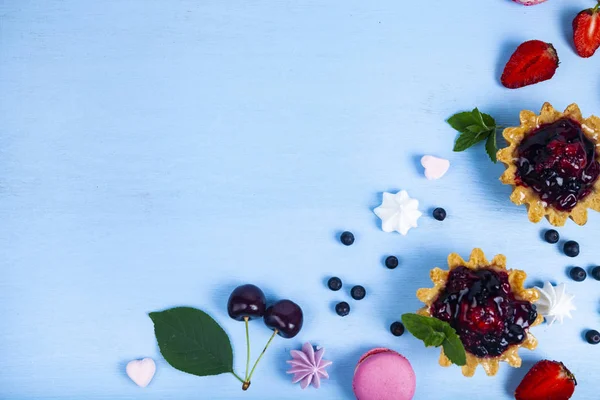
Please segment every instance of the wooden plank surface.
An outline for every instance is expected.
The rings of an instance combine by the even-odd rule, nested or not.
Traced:
[[[490,163],[481,147],[459,154],[451,152],[455,134],[444,121],[455,112],[478,107],[505,125],[516,124],[520,109],[538,110],[546,100],[561,109],[576,101],[585,115],[600,113],[600,55],[585,61],[575,56],[568,38],[572,16],[593,2],[552,0],[541,6],[523,7],[506,0],[433,2],[378,1],[312,1],[0,0],[0,399],[213,399],[352,399],[351,378],[359,355],[375,346],[391,347],[409,357],[418,376],[417,399],[508,399],[529,366],[544,357],[566,362],[580,382],[574,399],[597,399],[600,349],[582,340],[583,330],[599,327],[600,281],[569,282],[567,267],[600,265],[600,214],[591,215],[588,225],[561,228],[562,238],[580,241],[582,256],[570,260],[539,238],[548,223],[529,224],[524,208],[513,206],[498,179],[504,167]],[[429,284],[428,270],[443,265],[450,251],[467,256],[473,247],[482,247],[489,256],[505,253],[511,267],[526,269],[531,285],[543,280],[566,281],[576,296],[574,319],[562,325],[535,329],[540,345],[534,353],[523,350],[524,368],[514,370],[504,365],[496,377],[463,378],[458,369],[437,366],[438,350],[426,349],[408,334],[396,339],[387,330],[391,322],[419,307],[414,291]],[[271,299],[291,298],[304,307],[306,326],[296,339],[275,341],[246,394],[231,376],[196,378],[171,369],[160,357],[147,313],[176,305],[198,306],[215,315],[233,339],[238,370],[244,367],[244,326],[227,318],[224,305],[232,288],[247,281],[261,286]],[[534,38],[554,43],[562,63],[553,81],[514,91],[505,90],[497,81],[502,67],[517,43]],[[407,237],[382,232],[372,210],[380,202],[381,192],[403,189],[420,200],[425,215]],[[306,341],[324,346],[334,363],[321,389],[302,392],[285,373],[289,351]],[[156,358],[159,370],[148,389],[137,388],[123,372],[126,361],[145,356]],[[447,157],[453,162],[449,174],[440,181],[428,182],[417,162],[424,153]],[[348,299],[351,285],[364,284],[369,294],[360,302],[353,302],[350,317],[338,318],[333,311],[334,302]],[[270,333],[259,321],[252,324],[253,353],[258,354]],[[335,234],[347,228],[356,234],[356,244],[348,248],[339,244]],[[323,283],[333,274],[343,278],[345,289],[334,294]],[[432,207],[445,206],[449,216],[442,224],[429,217]],[[381,263],[386,254],[399,255],[400,267],[390,272]]]

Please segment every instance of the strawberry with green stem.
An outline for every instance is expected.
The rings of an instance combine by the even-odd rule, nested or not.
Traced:
[[[600,0],[599,0],[595,7],[581,11],[577,15],[573,21],[573,40],[577,54],[582,57],[587,58],[592,56],[600,46]]]

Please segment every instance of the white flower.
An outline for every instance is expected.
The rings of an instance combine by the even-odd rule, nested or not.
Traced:
[[[570,311],[576,310],[576,309],[572,301],[575,295],[568,294],[565,290],[567,286],[563,283],[554,287],[550,282],[545,282],[543,288],[536,287],[540,294],[540,298],[536,304],[538,313],[539,313],[545,317],[548,324],[551,325],[557,320],[562,324],[565,316],[572,318]]]
[[[384,192],[382,205],[374,209],[374,213],[382,220],[382,230],[388,232],[397,231],[403,235],[407,234],[410,228],[416,228],[418,219],[422,214],[418,209],[419,202],[415,199],[410,198],[407,192],[404,190],[395,194]]]

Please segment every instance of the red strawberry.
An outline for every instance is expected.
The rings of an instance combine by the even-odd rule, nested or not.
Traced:
[[[600,1],[594,8],[583,10],[577,15],[573,21],[573,35],[575,48],[578,55],[585,58],[591,57],[600,46]]]
[[[505,87],[513,89],[533,84],[547,80],[553,77],[558,67],[559,61],[556,50],[551,44],[536,40],[531,40],[521,44],[512,55],[505,67],[501,78],[501,82]]]
[[[525,376],[517,388],[515,394],[515,400],[566,400],[570,399],[575,390],[576,380],[572,373],[560,362],[546,360],[542,360],[535,364]]]

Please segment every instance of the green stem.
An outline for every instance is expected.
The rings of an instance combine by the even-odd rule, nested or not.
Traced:
[[[233,371],[231,371],[231,374],[242,383],[246,382],[245,381]]]
[[[250,384],[251,378],[259,362],[265,353],[272,341],[274,339],[278,332],[278,330],[274,330],[274,331],[260,355],[256,361],[246,381],[246,382]]]
[[[247,357],[245,375],[245,380],[248,381],[248,376],[250,360],[250,348],[249,327],[249,318],[245,316],[244,320],[245,320],[246,337],[247,353]]]

